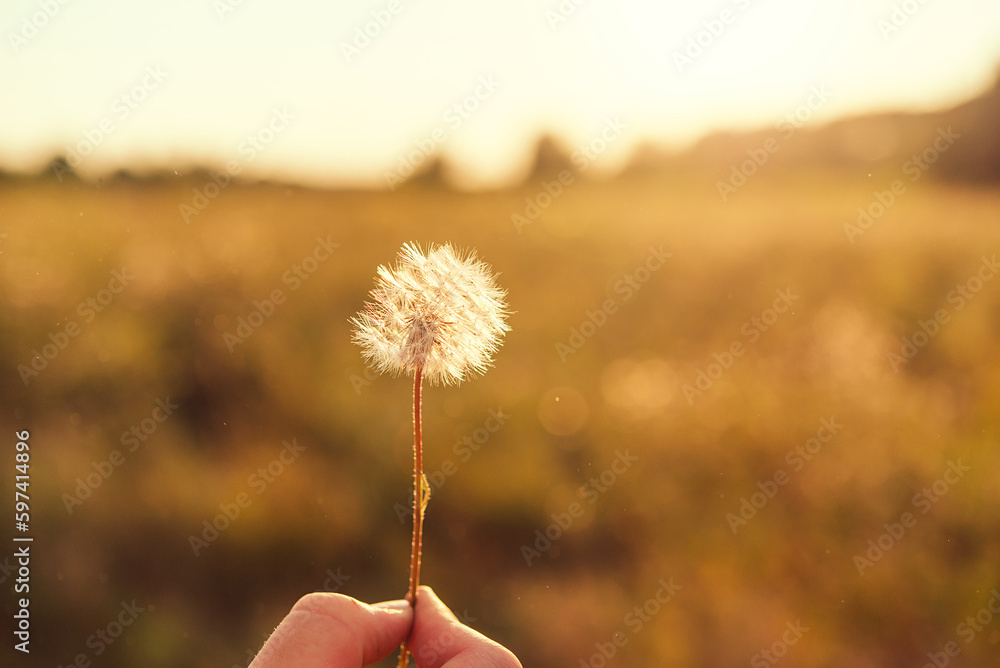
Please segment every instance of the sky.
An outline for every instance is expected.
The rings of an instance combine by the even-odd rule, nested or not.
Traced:
[[[302,0],[178,0],[163,2],[98,0],[4,0],[0,19],[0,170],[41,169],[56,155],[65,153],[83,176],[95,177],[121,169],[229,169],[242,175],[319,185],[389,187],[438,153],[459,168],[470,188],[499,185],[524,176],[541,133],[555,134],[570,150],[580,149],[597,171],[619,169],[639,145],[651,142],[677,150],[714,131],[770,127],[792,114],[808,125],[873,111],[942,109],[985,92],[1000,73],[1000,3],[995,0],[709,0],[697,3],[642,0],[396,0],[323,2]]]

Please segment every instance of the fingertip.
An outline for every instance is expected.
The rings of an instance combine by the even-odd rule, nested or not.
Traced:
[[[422,585],[418,587],[417,604],[418,610],[429,608],[436,615],[456,623],[460,623],[457,617],[451,610],[440,598],[430,586]]]
[[[421,595],[426,594],[430,595],[435,599],[439,601],[440,600],[432,588],[428,585],[419,585],[418,587],[417,594],[418,600]]]
[[[421,586],[418,591],[413,630],[410,637],[415,657],[422,668],[438,668],[446,665],[450,668],[478,668],[484,666],[499,668],[520,668],[520,663],[511,652],[499,644],[460,622],[457,617],[429,586]]]

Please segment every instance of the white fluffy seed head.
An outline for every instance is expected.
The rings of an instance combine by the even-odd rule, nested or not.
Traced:
[[[378,372],[411,375],[420,367],[424,379],[433,385],[459,383],[471,374],[481,374],[489,367],[508,327],[504,290],[497,286],[490,267],[470,253],[463,256],[450,245],[430,246],[425,254],[416,245],[407,243],[401,249],[396,267],[378,266],[375,289],[370,292],[371,300],[351,322],[354,327],[353,339],[362,349],[363,356]]]

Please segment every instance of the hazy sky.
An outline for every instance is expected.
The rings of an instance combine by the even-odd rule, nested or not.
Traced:
[[[536,135],[548,129],[574,148],[604,134],[608,147],[595,164],[613,169],[644,139],[680,147],[715,129],[771,126],[796,109],[812,124],[871,109],[939,109],[983,91],[994,82],[1000,60],[1000,3],[995,0],[708,0],[704,2],[654,2],[650,0],[502,0],[401,0],[314,2],[303,0],[179,0],[157,2],[100,0],[4,0],[0,18],[0,168],[34,169],[69,147],[80,148],[80,171],[91,175],[135,164],[181,169],[199,163],[218,168],[229,162],[248,174],[320,183],[385,184],[387,173],[399,173],[401,161],[420,161],[427,150],[441,151],[484,183],[503,180],[526,166]]]

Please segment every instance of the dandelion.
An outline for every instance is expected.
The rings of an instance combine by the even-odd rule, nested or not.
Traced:
[[[490,268],[472,255],[463,258],[449,245],[431,247],[425,255],[416,245],[405,244],[400,252],[400,260],[395,268],[380,266],[377,271],[376,286],[370,293],[372,300],[352,322],[355,326],[354,341],[361,346],[365,357],[379,372],[414,375],[419,372],[433,385],[459,383],[470,373],[482,373],[488,368],[506,330],[505,292],[496,286]]]
[[[415,244],[404,244],[395,268],[378,266],[375,287],[370,293],[371,300],[351,322],[354,327],[353,339],[362,349],[363,356],[378,372],[412,375],[414,379],[414,504],[412,548],[408,600],[415,606],[418,585],[422,545],[422,524],[431,489],[423,473],[421,411],[421,390],[424,377],[432,385],[459,383],[473,375],[482,374],[490,366],[508,328],[504,289],[497,287],[491,268],[471,254],[461,255],[449,244],[429,248],[425,254]],[[398,666],[405,667],[408,661],[408,644],[404,640]]]

